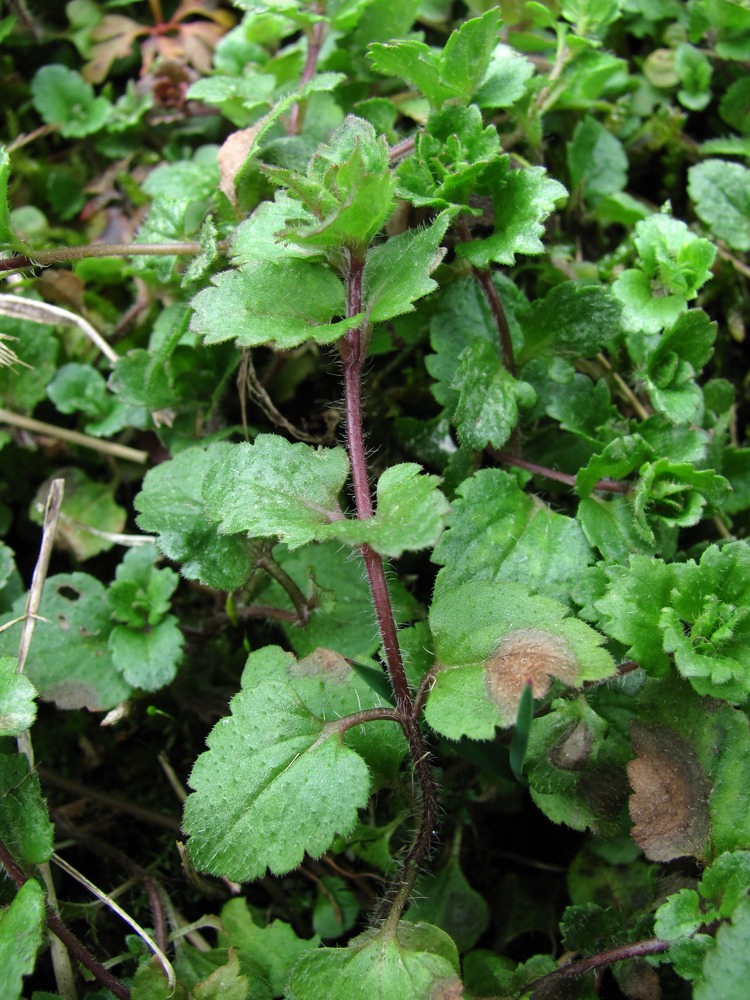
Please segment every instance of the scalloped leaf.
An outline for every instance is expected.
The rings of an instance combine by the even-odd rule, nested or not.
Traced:
[[[243,585],[252,573],[252,562],[245,537],[217,533],[216,524],[208,523],[203,512],[202,488],[207,472],[233,451],[234,445],[215,441],[206,448],[187,448],[173,458],[148,471],[134,503],[138,512],[137,523],[145,531],[156,533],[158,548],[163,554],[179,563],[181,571],[185,576],[221,590],[232,590]]]
[[[244,443],[231,446],[208,472],[203,483],[204,514],[209,520],[218,523],[219,534],[244,533],[255,538],[276,537],[293,549],[317,538],[319,528],[343,517],[337,497],[349,474],[349,461],[343,448],[315,448],[303,443],[292,444],[276,434],[259,435],[252,444]]]
[[[446,933],[429,924],[412,924],[401,920],[395,933],[386,930],[368,931],[348,943],[346,948],[322,948],[303,957],[293,970],[286,995],[289,1000],[319,1000],[324,996],[332,1000],[349,1000],[356,996],[366,996],[375,1000],[392,1000],[403,997],[412,1000],[435,1000],[439,997],[461,996],[463,991],[458,977],[459,965],[455,945]]]
[[[286,684],[265,680],[249,690],[241,690],[230,702],[231,715],[218,722],[207,739],[209,749],[197,759],[189,780],[194,792],[186,801],[183,828],[189,836],[189,852],[197,869],[242,882],[260,878],[268,869],[276,875],[291,871],[301,863],[306,852],[315,858],[328,850],[337,834],[347,834],[355,824],[358,810],[367,804],[370,790],[370,774],[362,757],[341,743],[336,723],[326,724],[309,711]]]
[[[611,657],[602,647],[605,638],[577,618],[567,618],[569,608],[550,598],[531,594],[526,586],[505,582],[475,581],[437,595],[429,612],[438,668],[424,715],[433,729],[453,740],[466,736],[473,739],[492,739],[496,727],[514,724],[522,694],[529,683],[535,699],[546,695],[553,677],[570,686],[612,675],[616,669]]]
[[[318,531],[318,539],[337,538],[351,545],[368,544],[382,555],[395,558],[405,551],[414,551],[430,547],[436,543],[442,532],[449,507],[448,501],[437,487],[438,477],[424,474],[420,466],[413,463],[405,463],[389,467],[378,480],[376,513],[372,518],[339,520]]]
[[[25,675],[17,673],[17,658],[12,656],[0,656],[0,736],[17,736],[26,731],[33,723],[36,717],[36,690],[31,682]]]

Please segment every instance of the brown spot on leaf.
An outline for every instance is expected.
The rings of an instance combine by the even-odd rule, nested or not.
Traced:
[[[579,771],[585,768],[589,763],[593,746],[593,734],[590,728],[582,719],[571,725],[550,750],[549,757],[552,764],[559,769],[566,771]]]
[[[324,647],[320,647],[312,653],[291,665],[290,675],[294,677],[319,677],[333,683],[344,683],[348,678],[352,669],[341,654]]]
[[[442,980],[434,986],[430,994],[430,1000],[463,1000],[465,994],[462,982],[457,978]]]
[[[534,698],[542,697],[550,688],[550,677],[555,677],[567,683],[574,684],[579,667],[576,658],[563,638],[539,629],[529,628],[514,632],[505,637],[487,659],[484,664],[487,693],[507,721],[515,719],[523,690],[530,682]]]
[[[706,785],[693,748],[688,741],[673,731],[662,728],[649,728],[634,722],[631,731],[631,741],[636,757],[627,764],[628,779],[633,790],[630,800],[630,814],[634,824],[632,835],[649,860],[664,862],[687,856],[703,858],[709,831],[709,817]]]

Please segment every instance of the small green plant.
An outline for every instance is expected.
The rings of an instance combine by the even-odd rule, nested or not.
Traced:
[[[0,372],[3,470],[17,485],[0,492],[0,526],[43,524],[41,555],[0,545],[0,863],[7,874],[0,920],[0,994],[10,999],[79,996],[65,948],[95,981],[82,987],[90,997],[345,1000],[370,993],[384,1000],[445,997],[744,996],[750,928],[750,721],[750,448],[743,441],[748,385],[738,361],[745,335],[750,217],[745,65],[750,56],[750,9],[728,0],[552,0],[493,4],[376,0],[234,0],[235,13],[208,2],[161,5],[111,4],[74,1],[57,27],[36,23],[23,5],[0,25],[12,63],[30,31],[45,43],[21,112],[7,110],[8,144],[0,154],[0,271],[17,276],[0,301],[7,362]],[[127,772],[136,790],[104,801],[171,831],[138,853],[83,829],[42,797],[55,787],[79,790],[78,748]],[[74,935],[68,926],[87,904],[55,904],[50,861],[114,909],[115,902],[53,849],[53,822],[73,843],[141,883],[125,951],[114,932]],[[164,750],[178,757],[188,787],[180,820],[163,814],[152,768],[156,756],[180,792]],[[66,946],[51,951],[57,994],[47,991],[44,925]],[[98,711],[121,732],[126,751],[92,721]],[[30,144],[71,153],[46,165]],[[35,569],[28,597],[17,565]]]

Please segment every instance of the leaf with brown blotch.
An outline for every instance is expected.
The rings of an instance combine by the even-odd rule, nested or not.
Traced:
[[[514,719],[524,688],[530,683],[534,698],[543,697],[549,689],[552,676],[570,685],[575,685],[578,672],[578,661],[565,639],[549,632],[534,628],[526,628],[511,633],[504,637],[484,663],[485,682],[488,695],[501,712],[504,718]]]
[[[706,784],[694,750],[689,742],[672,730],[633,723],[631,730],[631,741],[636,757],[627,764],[628,779],[633,790],[630,800],[630,814],[634,824],[632,836],[649,860],[663,862],[686,856],[704,858],[710,823]]]

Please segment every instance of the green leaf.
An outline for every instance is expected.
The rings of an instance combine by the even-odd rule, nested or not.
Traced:
[[[417,206],[431,206],[442,208],[458,205],[467,206],[474,186],[487,166],[501,155],[497,130],[492,126],[485,127],[480,110],[472,104],[465,108],[449,105],[442,111],[431,113],[427,123],[427,128],[416,135],[414,153],[403,162],[398,171],[398,194]]]
[[[430,276],[441,261],[445,253],[440,244],[450,222],[450,213],[442,213],[431,225],[424,229],[409,230],[368,251],[363,278],[363,286],[366,312],[371,323],[379,323],[414,310],[414,302],[436,289],[438,285]]]
[[[116,571],[116,580],[109,586],[108,597],[113,617],[118,621],[136,628],[158,624],[170,608],[170,599],[179,582],[178,574],[168,568],[157,569],[155,565],[157,554],[153,545],[145,545],[129,549]]]
[[[105,588],[97,579],[84,573],[58,574],[47,579],[39,614],[48,621],[37,622],[25,670],[44,700],[54,701],[60,708],[70,709],[85,708],[96,711],[109,709],[128,698],[133,691],[114,667],[108,649],[108,640],[112,627],[111,615]],[[0,654],[15,655],[19,635],[10,629],[0,633]],[[6,620],[20,617],[25,613],[26,595],[15,602]]]
[[[318,1000],[323,996],[336,1000],[349,1000],[358,994],[381,1000],[407,996],[412,1000],[429,1000],[436,995],[436,989],[461,989],[458,974],[459,964],[455,946],[446,933],[428,924],[411,924],[401,920],[396,931],[368,931],[349,942],[346,948],[332,949],[323,948],[304,957],[295,967],[290,978],[287,994],[288,1000]]]
[[[49,860],[52,852],[54,831],[41,792],[37,773],[29,770],[28,762],[22,754],[1,754],[0,759],[0,837],[17,862],[23,867],[43,863]]]
[[[384,75],[399,77],[416,87],[427,99],[433,108],[440,109],[445,102],[454,96],[453,91],[440,81],[440,58],[438,52],[421,42],[409,40],[390,42],[386,44],[376,43],[369,46],[368,57],[375,70]]]
[[[21,367],[0,366],[0,397],[3,401],[3,406],[18,412],[30,414],[38,402],[46,398],[46,387],[55,375],[59,344],[53,328],[47,325],[2,316],[2,334],[14,338],[13,351],[25,365]]]
[[[750,549],[745,541],[707,547],[698,564],[692,560],[678,564],[670,564],[640,556],[632,556],[629,568],[607,567],[610,583],[607,593],[596,605],[603,617],[602,626],[607,633],[629,646],[628,654],[649,672],[657,676],[665,673],[669,662],[667,654],[674,654],[676,668],[700,694],[743,703],[750,693],[747,675],[750,653],[750,588],[747,581],[750,564]]]
[[[587,115],[577,125],[572,138],[567,147],[567,161],[573,188],[582,190],[585,197],[593,202],[605,195],[613,194],[622,190],[626,186],[628,161],[621,142],[591,115]]]
[[[743,251],[750,250],[750,169],[739,164],[723,160],[709,159],[690,168],[688,172],[688,190],[698,215],[716,238],[723,239],[733,249]]]
[[[544,231],[544,221],[554,209],[557,202],[567,196],[567,191],[561,183],[548,177],[543,167],[530,167],[519,170],[511,170],[509,156],[506,154],[489,165],[482,177],[477,193],[492,197],[495,217],[493,234],[485,239],[477,239],[457,246],[457,254],[478,267],[486,267],[491,261],[508,265],[514,264],[516,253],[537,254],[543,252],[543,245],[540,238]]]
[[[323,876],[317,892],[312,914],[313,930],[324,939],[333,940],[341,937],[354,927],[362,909],[355,893],[346,880],[333,876]]]
[[[458,854],[454,848],[447,863],[438,872],[420,877],[415,887],[415,899],[408,908],[408,918],[413,921],[434,924],[450,935],[460,952],[465,952],[474,946],[489,925],[489,909],[484,899],[469,883],[461,868]]]
[[[708,922],[700,905],[701,901],[697,891],[690,889],[681,889],[669,897],[656,913],[654,932],[660,939],[667,941],[674,941],[682,937],[688,937],[695,933],[703,923]]]
[[[197,100],[220,109],[222,115],[239,128],[244,128],[251,124],[258,116],[258,111],[267,111],[273,104],[274,91],[276,87],[276,78],[270,73],[254,72],[251,76],[242,76],[218,74],[214,76],[201,78],[191,84],[186,96],[190,100]]]
[[[619,436],[610,442],[601,452],[590,459],[586,466],[580,469],[576,477],[576,492],[582,498],[588,497],[594,489],[597,482],[602,479],[620,479],[628,475],[642,464],[646,458],[651,456],[651,449],[639,434]]]
[[[282,349],[291,348],[312,339],[320,343],[332,343],[360,321],[360,316],[333,322],[334,317],[344,315],[344,287],[340,279],[321,264],[290,257],[284,257],[277,260],[259,260],[248,263],[237,271],[225,271],[212,278],[212,287],[202,290],[193,301],[194,312],[190,329],[202,336],[208,345],[234,339],[240,346],[248,347],[271,343]]]
[[[34,971],[37,953],[42,946],[44,936],[45,918],[44,896],[40,885],[33,879],[29,879],[19,890],[8,908],[0,913],[0,994],[7,1000],[20,1000],[23,988],[23,977],[29,975]]]
[[[486,75],[474,97],[474,102],[481,108],[509,108],[524,95],[526,82],[535,72],[534,63],[507,45],[501,43],[496,46],[492,54]]]
[[[210,521],[217,522],[220,534],[244,533],[256,538],[276,537],[293,549],[317,538],[319,529],[342,517],[338,496],[348,476],[350,464],[343,448],[315,448],[303,443],[292,444],[278,435],[258,435],[252,444],[233,445],[208,472],[203,483],[204,514]]]
[[[286,220],[301,212],[299,204],[285,190],[276,190],[274,200],[263,201],[235,230],[232,237],[232,264],[241,267],[256,261],[277,261],[293,259],[320,259],[323,253],[313,246],[296,244],[284,239],[281,235],[286,226]]]
[[[5,145],[0,145],[0,250],[11,250],[16,244],[17,240],[14,229],[10,220],[10,208],[8,198],[8,183],[10,175],[10,158]]]
[[[468,104],[487,74],[493,53],[498,42],[501,23],[498,8],[491,8],[481,16],[465,21],[458,29],[453,31],[446,42],[440,58],[440,83],[451,91],[451,100]]]
[[[750,933],[750,900],[746,899],[736,908],[731,924],[721,926],[715,936],[715,947],[707,953],[704,963],[702,980],[697,983],[694,994],[695,1000],[714,1000],[717,996],[740,997],[746,989],[750,968],[750,955],[746,946],[746,942]]]
[[[647,390],[654,407],[674,423],[684,424],[693,422],[702,406],[703,397],[695,378],[713,354],[713,346],[716,336],[716,324],[711,322],[703,310],[691,309],[679,318],[673,328],[662,336],[654,350],[649,353],[645,370]]]
[[[202,489],[207,473],[223,459],[234,453],[234,446],[226,443],[212,443],[206,448],[187,448],[174,458],[155,467],[146,474],[141,491],[135,499],[139,525],[144,531],[156,533],[158,547],[163,554],[179,563],[183,575],[221,590],[232,590],[246,583],[253,569],[246,538],[218,533],[215,525],[207,522],[203,512]]]
[[[154,691],[169,684],[174,678],[181,659],[184,639],[176,618],[171,614],[155,625],[146,625],[139,629],[117,624],[110,634],[108,644],[113,663],[130,685],[148,691]]]
[[[727,89],[722,98],[719,105],[719,113],[724,121],[744,136],[750,135],[750,114],[748,110],[748,102],[750,98],[750,79],[742,77],[733,82]],[[714,152],[723,152],[718,149]]]
[[[426,368],[437,382],[432,388],[435,398],[452,413],[458,399],[458,393],[451,385],[459,368],[461,353],[476,340],[483,339],[499,352],[497,327],[486,299],[476,281],[468,278],[450,284],[440,296],[435,314],[430,322],[430,343],[436,354],[426,357]],[[493,283],[501,299],[511,332],[513,346],[517,349],[521,342],[521,332],[516,317],[527,305],[526,296],[507,279],[495,272],[493,276]]]
[[[605,718],[594,710],[580,695],[576,700],[557,700],[552,703],[550,712],[532,722],[525,767],[532,799],[548,818],[578,830],[590,829],[600,837],[615,835],[621,826],[621,813],[625,804],[625,790],[622,782],[615,783],[614,775],[619,773],[632,752],[625,739],[619,740]]]
[[[621,16],[622,0],[561,0],[561,12],[563,17],[575,25],[577,34],[584,36],[599,32]]]
[[[486,469],[476,473],[460,485],[448,519],[448,529],[435,548],[432,559],[443,567],[436,583],[436,595],[474,580],[521,582],[532,591],[566,603],[583,570],[592,560],[592,554],[577,520],[555,512],[540,500],[523,492],[512,475],[499,469]]]
[[[3,655],[0,659],[0,736],[18,736],[30,728],[36,717],[36,691],[33,685],[25,675],[17,673],[17,658]]]
[[[746,541],[728,543],[721,548],[711,546],[705,550],[698,565],[692,560],[675,567],[677,580],[668,605],[662,607],[659,622],[665,652],[673,653],[677,669],[692,685],[699,694],[721,698],[734,702],[745,702],[750,694],[748,671],[750,667],[750,548]]]
[[[686,310],[688,301],[696,297],[700,288],[711,276],[710,270],[716,255],[716,249],[710,242],[691,233],[684,222],[662,214],[658,214],[636,224],[635,242],[640,258],[641,270],[625,270],[613,284],[612,291],[624,306],[623,320],[628,329],[656,334],[664,327],[672,326],[680,314]]]
[[[628,568],[614,565],[606,567],[609,584],[606,595],[595,605],[603,616],[599,625],[609,635],[626,645],[628,657],[638,662],[643,669],[654,676],[663,676],[669,669],[669,659],[663,649],[658,620],[659,609],[669,606],[671,592],[676,580],[676,566],[642,555],[631,555]]]
[[[531,685],[527,684],[522,693],[519,703],[509,750],[509,764],[514,775],[519,783],[526,784],[523,775],[523,767],[528,745],[530,730],[533,718],[534,704]]]
[[[335,721],[365,709],[382,707],[384,702],[341,654],[326,648],[318,648],[299,661],[276,646],[267,646],[249,656],[242,675],[242,686],[249,689],[267,681],[283,683],[294,691],[303,705],[321,721]],[[344,744],[357,752],[367,764],[376,787],[382,784],[390,786],[399,780],[401,765],[408,751],[401,729],[390,720],[380,720],[347,730],[343,738]]]
[[[489,444],[496,448],[502,448],[511,435],[518,421],[520,407],[529,407],[536,401],[536,395],[529,384],[514,378],[501,363],[496,348],[481,339],[476,339],[460,355],[458,367],[450,387],[459,393],[453,417],[460,442],[465,447],[480,450]]]
[[[92,481],[81,468],[72,467],[58,470],[55,476],[64,480],[65,487],[57,538],[59,547],[69,550],[80,562],[111,549],[114,543],[106,534],[123,532],[128,512],[114,500],[115,484]],[[43,522],[43,503],[48,491],[48,483],[44,483],[38,492],[36,501],[30,512],[31,520],[39,524]],[[96,531],[104,533],[104,537],[97,535]]]
[[[229,953],[227,964],[216,970],[201,983],[195,986],[195,1000],[247,1000],[250,987],[250,979],[241,973],[239,960],[236,953],[232,949]]]
[[[703,872],[699,886],[700,895],[706,900],[711,901],[718,907],[718,914],[725,918],[731,915],[750,890],[750,853],[746,850],[726,852],[718,856],[710,867]]]
[[[337,833],[347,834],[354,826],[358,810],[366,805],[370,788],[369,772],[361,756],[341,744],[337,724],[322,722],[306,709],[288,686],[269,681],[239,692],[230,702],[231,715],[219,722],[207,739],[209,750],[198,758],[189,779],[194,792],[186,802],[183,827],[190,838],[189,851],[197,869],[244,882],[263,876],[267,869],[278,875],[298,867],[306,851],[314,858],[327,851]],[[292,825],[287,819],[293,802],[295,821]]]
[[[640,474],[633,501],[636,528],[650,545],[655,542],[654,525],[660,522],[670,527],[689,527],[695,525],[705,516],[706,508],[710,511],[718,509],[730,490],[728,481],[711,470],[696,470],[691,464],[674,462],[666,457],[653,462],[646,462],[640,469]]]
[[[515,721],[523,689],[531,682],[534,698],[542,698],[549,689],[552,676],[570,686],[579,686],[583,681],[610,676],[615,667],[609,655],[600,647],[605,639],[578,619],[566,618],[569,609],[550,598],[532,594],[521,584],[480,581],[462,585],[454,590],[438,592],[430,611],[430,622],[439,669],[426,705],[425,718],[433,728],[450,739],[491,739],[497,726],[509,726]]]
[[[378,136],[370,123],[353,115],[348,115],[344,121],[332,134],[328,144],[320,145],[309,161],[306,174],[275,167],[266,167],[265,172],[274,184],[286,186],[292,195],[301,201],[306,216],[301,219],[290,219],[284,234],[290,241],[336,251],[345,246],[361,257],[373,238],[382,228],[393,210],[395,178],[390,170],[388,146],[384,136]]]
[[[34,76],[31,87],[34,106],[46,123],[60,126],[60,134],[66,138],[79,138],[95,133],[106,125],[112,106],[108,99],[94,96],[93,86],[83,80],[80,74],[62,65],[52,64],[43,66]]]
[[[571,280],[554,287],[544,298],[535,302],[519,318],[523,332],[524,344],[518,360],[521,365],[532,358],[558,356],[571,359],[595,356],[607,342],[615,340],[621,332],[620,320],[622,309],[609,290],[599,286],[580,286]]]
[[[684,43],[677,46],[675,53],[675,69],[679,78],[681,86],[678,92],[678,99],[683,106],[694,111],[701,111],[710,103],[712,96],[710,85],[713,72],[711,63],[706,55],[699,49],[691,45]]]
[[[219,944],[237,950],[242,961],[250,958],[265,974],[274,996],[282,995],[286,987],[290,972],[297,961],[307,953],[318,948],[319,944],[318,936],[307,939],[299,938],[289,924],[277,919],[260,926],[253,920],[246,898],[235,898],[224,904],[221,910],[221,921],[224,929],[219,934]]]
[[[337,520],[315,534],[320,539],[337,538],[353,546],[366,543],[383,555],[396,558],[406,551],[415,551],[433,546],[440,537],[449,508],[448,502],[437,487],[438,477],[423,474],[420,466],[413,463],[405,463],[392,466],[383,473],[378,482],[376,512],[372,518]]]
[[[319,647],[331,648],[351,659],[368,661],[377,651],[380,641],[373,619],[372,599],[362,558],[356,550],[343,559],[339,542],[309,545],[288,553],[282,545],[274,548],[274,557],[306,595],[314,596],[310,619],[304,629],[282,622],[281,626],[292,649],[300,656],[311,654]],[[388,583],[397,623],[402,625],[421,614],[421,606],[398,580],[392,579]],[[277,583],[270,581],[256,593],[256,599],[276,607],[294,611],[288,595]]]

